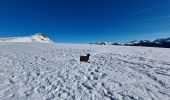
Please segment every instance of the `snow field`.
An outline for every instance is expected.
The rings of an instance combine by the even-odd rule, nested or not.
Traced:
[[[70,44],[52,44],[30,43],[0,43],[0,98],[3,100],[170,100],[170,54],[170,49],[162,48],[133,47],[117,46],[107,46]],[[91,53],[90,59],[90,63],[79,62],[79,55],[86,55],[87,53]]]

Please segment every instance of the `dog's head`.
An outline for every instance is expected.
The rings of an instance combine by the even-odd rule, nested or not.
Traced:
[[[87,54],[88,58],[90,55],[91,54]]]

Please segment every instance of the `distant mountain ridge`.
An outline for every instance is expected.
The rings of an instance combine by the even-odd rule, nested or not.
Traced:
[[[170,48],[170,37],[166,38],[164,38],[153,40],[155,41],[143,40],[136,40],[128,42],[124,44],[109,42],[100,42],[92,43],[90,44],[103,45],[118,45],[133,46],[139,46],[154,47],[161,47]]]
[[[135,41],[131,41],[123,45],[132,46],[141,46],[154,47],[161,47],[170,48],[170,38],[163,38],[161,39],[157,39],[153,41],[145,40]]]
[[[97,42],[95,43],[90,43],[90,44],[103,45],[122,45],[119,43],[107,42]]]
[[[36,33],[35,35],[20,37],[14,37],[4,38],[0,38],[0,42],[33,42],[46,43],[54,43],[54,41],[52,41],[49,37],[48,39],[48,35],[47,37],[44,33]]]

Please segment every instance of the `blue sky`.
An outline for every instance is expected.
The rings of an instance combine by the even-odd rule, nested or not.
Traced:
[[[170,37],[170,0],[0,0],[0,37],[7,37],[20,36],[31,35],[38,32],[42,32],[49,36],[49,37],[57,42],[78,43],[87,43],[101,41],[122,42],[126,42],[132,40],[144,39],[148,39],[152,40],[158,38]]]

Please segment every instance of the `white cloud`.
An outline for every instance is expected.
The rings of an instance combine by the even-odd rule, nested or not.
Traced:
[[[151,10],[159,7],[160,6],[156,6],[152,7],[146,8],[133,12],[132,15],[135,15],[143,13]]]
[[[165,15],[167,16],[161,16],[152,18],[148,18],[135,21],[133,21],[138,23],[141,22],[151,22],[155,21],[153,22],[157,21],[161,21],[165,20],[169,21],[170,19],[170,15]]]

